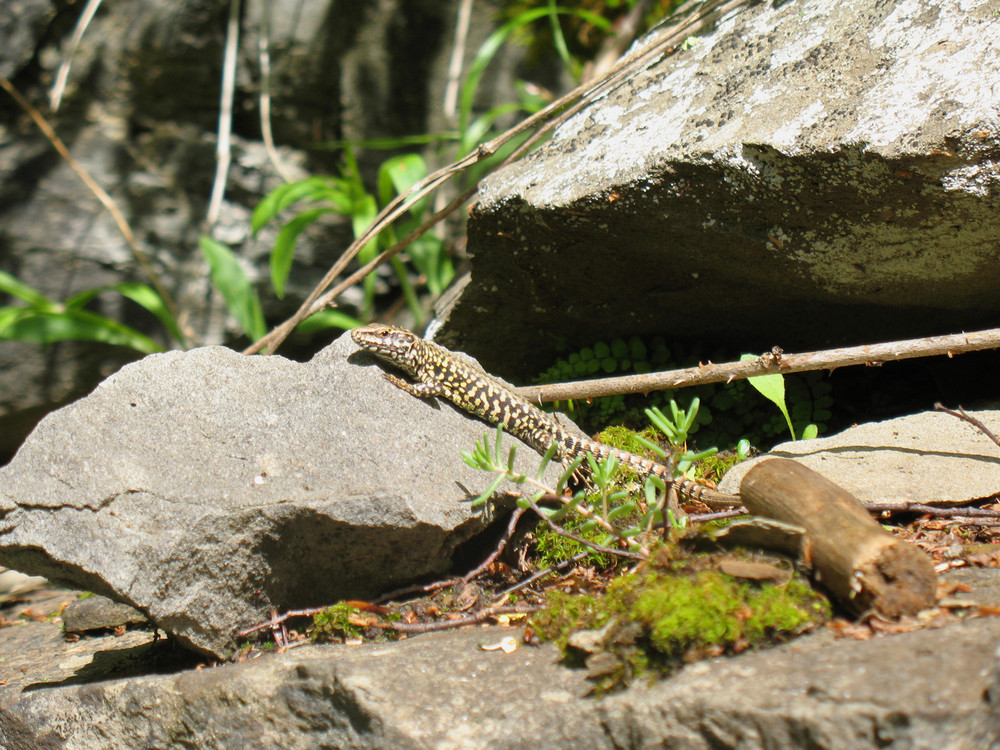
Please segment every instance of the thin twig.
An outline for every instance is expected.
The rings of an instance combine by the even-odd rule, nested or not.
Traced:
[[[939,402],[934,404],[934,409],[951,415],[970,423],[982,432],[1000,447],[1000,439],[988,428],[981,421],[965,412],[960,405],[957,410],[952,410],[945,407]]]
[[[454,585],[468,582],[481,573],[501,554],[512,536],[517,523],[526,510],[517,507],[511,514],[506,531],[495,550],[477,567],[463,576],[440,580],[430,583],[405,587],[388,592],[372,600],[376,605],[414,594],[425,594]]]
[[[633,7],[618,23],[614,34],[608,35],[602,43],[592,62],[585,67],[584,79],[589,80],[602,76],[626,50],[635,39],[643,19],[650,11],[655,0],[640,0]]]
[[[749,515],[749,512],[744,508],[707,513],[695,514],[689,514],[688,516],[690,523],[702,523],[719,520],[724,520]],[[658,529],[665,526],[665,521],[654,525],[653,529]]]
[[[502,553],[513,536],[518,522],[525,512],[527,510],[518,506],[511,514],[507,527],[497,546],[489,556],[478,566],[466,574],[461,580],[465,584],[486,570],[497,558]]]
[[[530,614],[539,610],[540,606],[529,605],[523,607],[505,606],[489,607],[472,614],[450,620],[421,623],[407,623],[391,621],[373,623],[372,626],[382,629],[393,630],[403,633],[411,633],[416,634],[457,628],[482,623],[489,619],[506,614]]]
[[[36,108],[28,102],[6,77],[0,76],[0,85],[32,119],[53,147],[110,214],[137,261],[142,268],[150,282],[175,319],[178,313],[176,303],[161,282],[145,252],[140,248],[134,233],[124,216],[113,199],[89,174],[84,168],[70,153],[67,147],[48,122]]]
[[[225,191],[231,159],[231,138],[232,116],[239,37],[239,19],[242,0],[230,0],[230,10],[227,27],[220,101],[216,153],[216,167],[206,219],[208,229],[214,226],[218,219]]]
[[[519,388],[517,393],[535,403],[571,399],[588,399],[605,396],[656,391],[719,382],[727,382],[770,373],[790,373],[878,363],[930,356],[946,355],[950,357],[959,353],[1000,348],[1000,328],[982,331],[875,344],[797,354],[770,352],[752,360],[719,364],[708,364],[670,371]]]
[[[237,632],[237,637],[245,637],[261,630],[268,629],[272,629],[292,618],[297,617],[313,617],[329,607],[315,607],[303,609],[290,610],[280,615],[276,615],[273,609],[271,619],[243,629]]]
[[[476,191],[474,187],[464,192],[390,248],[384,251],[345,279],[325,294],[312,301],[304,312],[304,317],[308,317],[330,306],[344,291],[360,281],[369,273],[377,267],[406,248],[411,242],[448,215],[466,200]],[[271,353],[299,322],[295,315],[278,326],[269,333],[244,350],[243,354],[252,354],[265,348],[266,353]],[[341,265],[333,275],[334,279],[344,267]]]
[[[868,510],[876,514],[883,511],[894,512],[913,512],[938,517],[967,517],[972,518],[976,517],[1000,519],[1000,510],[965,506],[957,506],[941,507],[906,501],[896,502],[867,502],[863,504]]]

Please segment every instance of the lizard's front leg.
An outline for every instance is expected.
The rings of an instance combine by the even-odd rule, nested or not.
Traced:
[[[444,395],[444,391],[440,383],[428,382],[411,383],[393,374],[384,373],[385,379],[399,388],[410,394],[419,398],[430,398]]]

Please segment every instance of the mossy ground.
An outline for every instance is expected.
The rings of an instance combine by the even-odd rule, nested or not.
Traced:
[[[641,676],[667,673],[685,662],[705,656],[739,652],[780,642],[825,622],[830,616],[830,604],[803,580],[794,577],[782,584],[744,580],[719,572],[712,554],[685,552],[682,544],[658,547],[650,561],[635,572],[613,580],[602,594],[570,594],[554,591],[547,594],[547,606],[532,618],[533,626],[540,639],[555,641],[570,662],[587,666],[599,690],[608,690]]]

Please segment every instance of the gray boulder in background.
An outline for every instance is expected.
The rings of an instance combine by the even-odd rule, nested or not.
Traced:
[[[947,0],[939,3],[803,0],[744,5],[686,48],[643,69],[559,127],[543,147],[484,180],[469,231],[472,279],[447,311],[440,342],[479,357],[487,369],[510,376],[536,373],[550,364],[559,341],[571,351],[612,337],[640,335],[723,341],[747,351],[782,346],[788,351],[993,327],[1000,312],[998,249],[1000,245],[1000,117],[997,110],[1000,36],[996,2]],[[512,360],[500,354],[532,341],[529,356]]]
[[[139,609],[156,625],[197,650],[217,656],[225,655],[237,630],[266,618],[271,608],[285,609],[331,604],[344,597],[369,597],[424,576],[444,573],[456,547],[484,528],[484,521],[467,501],[487,487],[493,477],[467,467],[459,456],[490,428],[449,406],[414,398],[382,379],[382,370],[345,335],[306,364],[275,357],[246,357],[221,347],[152,355],[119,371],[88,397],[45,418],[0,476],[0,564],[110,597]],[[539,458],[527,445],[519,444],[519,470],[534,471]]]

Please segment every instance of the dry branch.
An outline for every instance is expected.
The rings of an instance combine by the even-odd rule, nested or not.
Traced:
[[[571,399],[589,399],[612,395],[640,393],[742,379],[772,373],[788,373],[829,369],[854,365],[870,365],[883,362],[930,356],[946,355],[950,357],[963,352],[1000,348],[1000,328],[983,331],[931,337],[796,354],[786,354],[777,349],[752,360],[719,364],[708,364],[670,371],[519,388],[518,393],[531,401],[542,402]]]
[[[921,550],[885,531],[850,493],[803,465],[789,459],[773,458],[761,462],[747,473],[741,484],[741,496],[748,510],[755,515],[802,527],[805,531],[805,553],[819,581],[847,608],[858,614],[871,611],[888,618],[910,615],[935,604],[936,578],[932,563]]]

